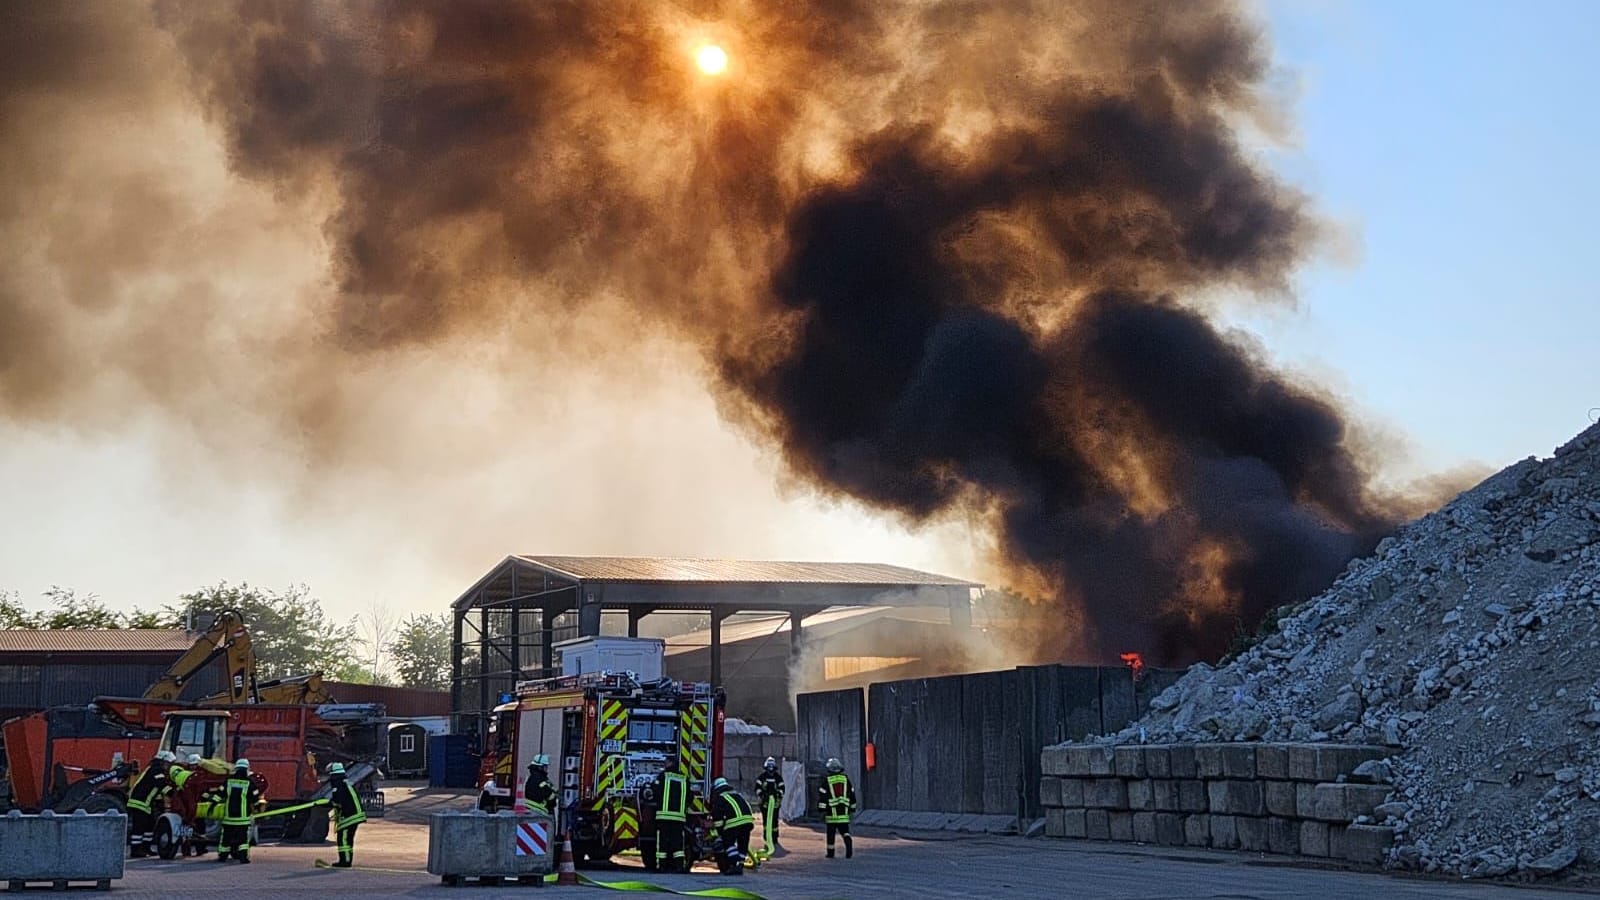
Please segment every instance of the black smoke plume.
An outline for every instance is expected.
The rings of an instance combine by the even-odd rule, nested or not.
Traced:
[[[1309,596],[1396,520],[1356,459],[1343,415],[1330,399],[1293,384],[1207,318],[1222,297],[1277,298],[1318,231],[1304,198],[1260,169],[1241,141],[1270,138],[1277,114],[1265,91],[1270,57],[1253,23],[1226,0],[1081,0],[989,3],[844,0],[799,4],[749,0],[545,2],[371,0],[352,2],[156,3],[151,18],[182,63],[184,101],[201,107],[227,148],[231,171],[288,199],[322,199],[334,283],[306,335],[319,374],[445,341],[504,342],[508,323],[559,326],[575,309],[620,302],[631,312],[616,327],[669,330],[702,350],[727,417],[780,449],[789,468],[821,492],[857,499],[921,523],[963,515],[991,529],[1002,579],[1035,599],[1039,659],[1144,651],[1157,663],[1213,656],[1272,605]],[[289,402],[288,422],[312,434],[339,433],[337,401]],[[693,51],[709,41],[726,47],[733,65],[720,79],[694,71]],[[94,31],[93,14],[45,24],[10,10],[17,29]],[[35,89],[38,72],[5,70],[0,98]],[[37,371],[0,372],[13,407]],[[0,292],[0,322],[37,315]]]

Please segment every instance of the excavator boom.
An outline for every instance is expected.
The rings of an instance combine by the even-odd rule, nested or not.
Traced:
[[[256,682],[256,702],[266,704],[317,705],[334,702],[333,698],[322,685],[322,673],[317,672],[313,674]],[[229,691],[224,691],[201,698],[198,702],[202,706],[227,705],[234,702]]]
[[[144,692],[144,698],[154,700],[177,700],[190,679],[220,656],[226,654],[228,686],[224,692],[205,699],[215,702],[241,704],[256,702],[255,661],[249,635],[242,613],[236,610],[226,610],[219,614],[211,628],[199,637],[190,649]]]

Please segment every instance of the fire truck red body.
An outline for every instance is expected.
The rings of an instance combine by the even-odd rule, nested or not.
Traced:
[[[648,867],[655,861],[649,804],[641,804],[641,792],[658,777],[668,759],[677,759],[690,784],[691,850],[707,846],[707,799],[722,767],[724,697],[707,683],[681,683],[667,678],[643,683],[632,673],[601,672],[520,683],[512,701],[496,707],[482,764],[480,806],[486,809],[523,808],[528,765],[539,753],[549,756],[549,778],[559,791],[558,828],[571,834],[575,857],[602,860],[626,849],[639,848]]]

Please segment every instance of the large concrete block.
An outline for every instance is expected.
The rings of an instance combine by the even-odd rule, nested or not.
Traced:
[[[1210,845],[1215,848],[1222,849],[1239,849],[1239,840],[1237,824],[1239,820],[1235,816],[1211,814],[1209,818],[1210,833],[1211,837]]]
[[[739,785],[742,780],[746,762],[754,760],[753,765],[751,765],[752,773],[761,771],[761,761],[750,757],[745,758],[724,756],[722,775],[735,785]]]
[[[1197,847],[1210,847],[1210,829],[1209,818],[1206,813],[1183,815],[1184,842],[1186,846]]]
[[[1171,750],[1166,746],[1150,746],[1145,748],[1145,766],[1146,774],[1152,778],[1172,778],[1171,767]]]
[[[492,815],[472,811],[432,813],[429,818],[429,849],[427,867],[429,873],[446,877],[498,876],[503,877],[541,876],[554,870],[554,858],[551,852],[557,838],[552,818],[548,815],[500,813]],[[528,828],[535,845],[542,836],[544,852],[518,854],[519,829]]]
[[[1146,777],[1145,754],[1144,747],[1137,745],[1115,747],[1114,757],[1114,770],[1117,777],[1133,779]]]
[[[1170,812],[1158,812],[1154,814],[1156,843],[1165,846],[1182,846],[1185,842],[1185,836],[1182,818],[1179,814]]]
[[[1098,752],[1098,748],[1085,746],[1066,747],[1062,762],[1066,771],[1062,774],[1078,777],[1083,777],[1089,775],[1091,755]]]
[[[109,886],[110,880],[123,878],[128,818],[117,812],[91,815],[81,810],[69,815],[58,815],[51,811],[29,816],[14,810],[0,817],[0,881],[92,881]]]
[[[1084,804],[1084,780],[1077,778],[1064,778],[1059,780],[1059,805],[1067,809],[1082,808]]]
[[[1376,807],[1386,801],[1391,791],[1390,786],[1353,783],[1339,785],[1344,789],[1345,799],[1345,810],[1351,821],[1360,816],[1374,816]]]
[[[1061,797],[1061,785],[1062,781],[1060,778],[1047,777],[1040,779],[1040,803],[1047,808],[1054,807],[1058,808],[1062,806]]]
[[[1286,781],[1262,781],[1264,800],[1267,813],[1271,815],[1293,818],[1297,817],[1296,802],[1297,784]]]
[[[1343,858],[1351,862],[1372,865],[1378,865],[1384,862],[1387,853],[1394,841],[1394,828],[1390,826],[1359,824],[1347,826],[1343,841]]]
[[[1181,779],[1192,779],[1197,777],[1196,755],[1194,746],[1189,744],[1173,744],[1168,747],[1168,755],[1171,777]]]
[[[1047,776],[1062,776],[1073,774],[1069,762],[1073,748],[1049,747],[1041,751],[1041,773]]]
[[[1086,812],[1081,809],[1068,810],[1064,809],[1058,811],[1060,815],[1059,819],[1060,823],[1061,837],[1075,839],[1082,839],[1087,836],[1086,823]]]
[[[1299,821],[1291,818],[1270,817],[1265,819],[1266,825],[1268,850],[1273,853],[1286,854],[1299,854]]]
[[[1087,747],[1087,758],[1086,762],[1087,774],[1094,776],[1110,776],[1115,774],[1115,748],[1107,746]]]
[[[1084,806],[1092,808],[1126,810],[1128,806],[1127,783],[1117,778],[1092,778],[1084,782]]]
[[[1177,782],[1179,810],[1185,812],[1207,812],[1209,808],[1209,801],[1206,782],[1198,780],[1185,780]]]
[[[1383,748],[1360,745],[1322,745],[1317,747],[1316,755],[1317,781],[1334,781],[1340,776],[1349,774],[1362,763],[1370,759],[1384,758],[1389,755],[1389,751]]]
[[[1224,745],[1221,751],[1222,776],[1232,779],[1256,779],[1256,748],[1254,744],[1241,743]]]
[[[1065,816],[1067,811],[1059,808],[1046,808],[1044,818],[1044,832],[1047,837],[1062,838],[1066,837]]]
[[[1316,797],[1315,790],[1317,785],[1313,783],[1296,781],[1295,785],[1296,797],[1295,801],[1297,814],[1300,818],[1312,818],[1312,813],[1316,807]]]
[[[1328,857],[1336,859],[1346,859],[1346,833],[1348,825],[1328,825]]]
[[[1127,782],[1127,800],[1129,809],[1135,811],[1153,811],[1155,807],[1152,791],[1153,782],[1147,779],[1137,779]]]
[[[1263,779],[1289,780],[1288,747],[1283,744],[1263,744],[1256,745],[1256,776]]]
[[[1090,809],[1085,811],[1085,829],[1087,838],[1097,840],[1110,840],[1109,812],[1101,809]]]
[[[1222,759],[1223,746],[1219,744],[1199,744],[1194,747],[1197,776],[1203,779],[1223,778]]]
[[[1153,779],[1148,782],[1150,789],[1154,809],[1159,812],[1175,812],[1180,811],[1177,782],[1165,779]]]
[[[1318,775],[1317,745],[1303,744],[1288,745],[1287,752],[1289,778],[1296,781],[1315,782],[1323,780]]]
[[[1207,782],[1209,812],[1216,814],[1252,816],[1259,816],[1266,813],[1261,782],[1230,780]]]
[[[1318,857],[1327,857],[1329,853],[1329,824],[1311,820],[1301,820],[1299,824],[1299,852],[1303,855]]]
[[[1236,828],[1238,836],[1239,849],[1251,852],[1267,852],[1269,848],[1268,828],[1267,824],[1269,820],[1264,818],[1241,816],[1236,819]]]
[[[1314,785],[1313,804],[1309,814],[1304,810],[1299,811],[1302,817],[1331,822],[1349,823],[1359,816],[1373,814],[1375,807],[1386,799],[1390,790],[1387,786],[1350,783],[1326,783]]]
[[[1155,843],[1157,837],[1156,833],[1155,816],[1154,812],[1139,812],[1132,814],[1132,840],[1142,843],[1151,844]]]
[[[1122,811],[1109,811],[1109,822],[1110,840],[1125,842],[1137,840],[1137,829],[1136,824],[1140,816],[1149,816],[1151,813],[1137,813]]]

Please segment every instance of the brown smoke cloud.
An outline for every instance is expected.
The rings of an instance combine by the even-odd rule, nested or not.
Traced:
[[[1255,27],[1232,2],[753,2],[259,2],[166,3],[146,9],[10,6],[0,104],[38,116],[103,108],[161,109],[221,135],[228,169],[205,177],[281,232],[258,246],[295,250],[297,298],[243,315],[217,306],[218,280],[159,286],[185,328],[165,330],[130,275],[158,281],[195,243],[249,244],[253,237],[194,225],[204,188],[176,197],[148,190],[150,167],[186,165],[182,148],[126,172],[77,171],[69,181],[106,197],[106,218],[51,234],[43,255],[110,250],[88,273],[112,283],[55,286],[76,310],[41,309],[26,274],[0,281],[0,411],[48,420],[128,381],[139,399],[212,421],[219,398],[245,391],[264,431],[303,436],[312,465],[347,465],[374,442],[373,403],[404,416],[371,373],[476,352],[513,374],[531,371],[520,354],[555,350],[574,321],[606,321],[612,342],[594,354],[624,359],[638,332],[667,333],[699,349],[725,415],[780,450],[787,468],[813,489],[865,502],[919,524],[969,516],[990,531],[1007,581],[1039,599],[1041,659],[1138,649],[1165,663],[1217,655],[1238,623],[1315,591],[1394,523],[1397,510],[1370,488],[1335,402],[1289,380],[1207,322],[1205,305],[1224,292],[1276,299],[1319,230],[1302,197],[1258,168],[1239,136],[1272,131],[1280,115],[1264,92],[1270,58]],[[94,329],[120,318],[139,327],[90,344],[113,352],[88,373],[67,364]],[[28,209],[28,184],[0,186],[8,238],[41,222]],[[267,371],[255,380],[173,348],[199,331],[204,349]],[[33,171],[61,171],[56,149],[25,140],[19,119],[6,118]],[[696,72],[692,53],[708,41],[726,47],[733,64],[722,78]],[[167,62],[153,66],[125,34],[142,33]]]

